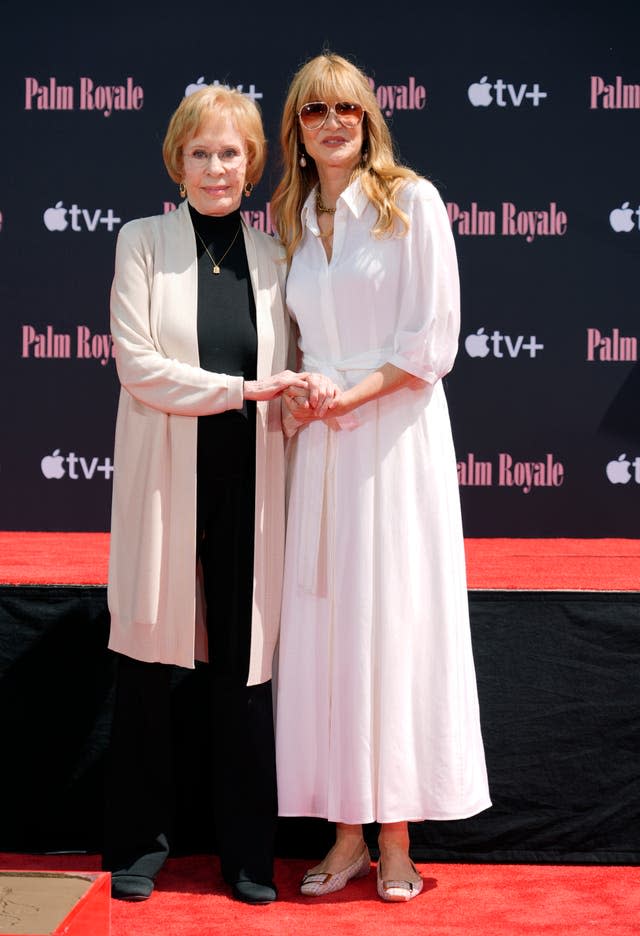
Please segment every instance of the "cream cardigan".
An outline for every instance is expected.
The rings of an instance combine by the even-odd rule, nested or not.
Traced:
[[[176,212],[129,222],[119,232],[111,300],[111,328],[121,389],[116,426],[108,599],[111,616],[110,649],[143,661],[170,663],[192,668],[196,659],[207,659],[203,593],[196,570],[196,488],[197,416],[243,407],[243,381],[240,377],[211,373],[199,367],[197,332],[197,257],[192,225],[186,200]],[[249,686],[269,680],[279,624],[284,542],[284,459],[279,400],[257,403],[254,580]],[[256,307],[258,339],[257,378],[284,370],[288,352],[288,323],[283,304],[285,269],[282,249],[271,237],[242,225]]]

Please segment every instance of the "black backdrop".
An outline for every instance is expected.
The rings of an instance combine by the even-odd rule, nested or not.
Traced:
[[[468,0],[455,4],[298,4],[287,2],[235,5],[0,3],[2,44],[0,75],[3,144],[0,150],[0,341],[3,381],[3,442],[0,457],[0,526],[5,529],[108,530],[117,381],[108,341],[108,297],[117,231],[127,219],[161,212],[179,198],[161,163],[161,145],[168,118],[190,83],[221,81],[258,96],[272,150],[265,178],[245,206],[255,224],[268,226],[268,198],[277,180],[277,123],[288,80],[300,63],[326,45],[355,59],[373,79],[403,160],[435,182],[448,205],[459,252],[463,301],[463,332],[457,364],[447,383],[459,461],[466,535],[474,536],[636,536],[640,482],[640,431],[638,413],[638,257],[640,253],[640,62],[638,2],[497,4]]]

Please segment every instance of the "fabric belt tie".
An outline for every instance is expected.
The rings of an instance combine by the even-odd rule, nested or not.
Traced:
[[[310,422],[304,429],[306,445],[298,450],[298,465],[302,503],[298,506],[299,529],[298,542],[300,546],[297,560],[298,586],[313,595],[319,595],[319,578],[320,548],[323,532],[327,540],[329,511],[334,506],[332,497],[334,482],[335,435],[337,431],[355,429],[362,422],[355,411],[339,417],[328,417],[324,420]],[[320,360],[310,355],[304,355],[302,366],[303,371],[321,373],[330,378],[342,390],[347,389],[345,374],[351,371],[374,371],[388,361],[392,353],[389,349],[379,349],[334,362]]]

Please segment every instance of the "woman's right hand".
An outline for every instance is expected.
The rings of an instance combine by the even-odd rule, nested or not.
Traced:
[[[289,411],[298,421],[307,422],[318,419],[323,419],[331,415],[331,411],[338,405],[342,392],[332,379],[321,373],[308,372],[301,374],[307,380],[307,393],[300,393],[294,388],[290,388],[285,391],[285,400]]]
[[[300,390],[306,395],[308,387],[305,375],[295,373],[289,370],[284,371],[258,380],[245,381],[243,394],[245,400],[260,401],[266,401],[274,399],[290,388],[296,388]]]

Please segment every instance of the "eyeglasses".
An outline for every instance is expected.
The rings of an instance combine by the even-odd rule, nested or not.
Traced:
[[[214,157],[226,168],[232,169],[237,167],[242,163],[245,158],[245,153],[233,147],[229,147],[218,152],[209,152],[201,148],[197,148],[190,152],[184,153],[184,160],[189,163],[195,168],[204,169],[209,166],[211,161]]]
[[[363,107],[358,103],[344,102],[337,102],[331,106],[327,102],[320,101],[304,104],[298,112],[298,116],[303,127],[309,130],[317,130],[323,126],[332,111],[342,127],[352,129],[359,125],[363,118],[365,112]]]

